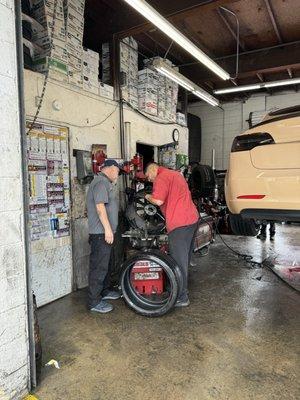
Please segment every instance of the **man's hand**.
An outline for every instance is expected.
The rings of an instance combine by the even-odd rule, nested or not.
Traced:
[[[114,240],[114,234],[111,228],[107,229],[105,229],[105,240],[108,244],[112,244]]]
[[[146,194],[145,197],[146,200],[150,202],[151,196],[151,194]]]
[[[146,200],[151,203],[157,206],[161,206],[164,202],[160,200],[156,199],[153,198],[151,194],[146,194],[145,197]]]

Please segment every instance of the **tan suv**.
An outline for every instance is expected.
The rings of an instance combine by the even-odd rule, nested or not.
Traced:
[[[300,104],[299,106],[282,109],[268,114],[263,121],[234,139],[231,151],[229,166],[225,181],[225,192],[227,205],[231,213],[231,223],[234,233],[248,235],[255,235],[257,231],[256,221],[266,220],[279,221],[300,221]]]

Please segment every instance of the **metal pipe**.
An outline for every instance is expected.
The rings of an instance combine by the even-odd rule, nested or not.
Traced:
[[[131,160],[132,156],[131,158],[131,122],[125,122],[125,160],[127,161]]]
[[[212,169],[215,170],[215,150],[213,147],[212,152]]]

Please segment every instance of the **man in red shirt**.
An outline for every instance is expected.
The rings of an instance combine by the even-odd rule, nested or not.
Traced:
[[[159,166],[155,163],[152,163],[147,166],[146,175],[149,181],[153,182],[153,190],[152,195],[146,195],[145,198],[151,203],[160,207],[162,212],[165,217],[169,240],[169,246],[170,254],[177,263],[181,270],[183,278],[183,285],[182,292],[179,294],[176,306],[181,308],[190,304],[188,296],[188,270],[193,248],[194,237],[197,227],[199,218],[199,214],[192,200],[190,191],[184,177],[178,172]]]

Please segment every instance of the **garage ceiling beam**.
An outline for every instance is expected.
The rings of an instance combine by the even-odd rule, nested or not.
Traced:
[[[274,12],[272,6],[270,2],[270,0],[264,0],[268,13],[270,18],[279,43],[283,43],[282,35],[281,35],[279,27],[275,17]]]
[[[238,79],[240,79],[252,77],[256,79],[258,74],[266,75],[266,74],[285,71],[289,68],[292,69],[300,69],[300,62],[295,62],[295,60],[300,60],[300,44],[295,44],[290,46],[273,48],[272,50],[262,51],[252,54],[245,54],[240,56],[239,71]],[[235,58],[229,58],[219,62],[222,68],[233,74],[235,70]],[[199,65],[190,65],[181,68],[181,72],[189,78],[199,72]],[[209,80],[218,84],[218,88],[221,87],[220,82],[212,75],[208,78],[206,73],[206,78],[203,78],[202,82]],[[201,79],[195,83],[201,83]]]
[[[194,16],[200,11],[203,12],[216,9],[217,8],[228,3],[233,3],[241,0],[207,0],[207,1],[183,10],[178,11],[175,13],[165,16],[164,16],[170,23],[175,23],[189,17]],[[143,32],[147,32],[153,28],[152,24],[147,22],[141,25],[134,27],[118,33],[118,36],[121,38],[129,36],[133,36]]]

